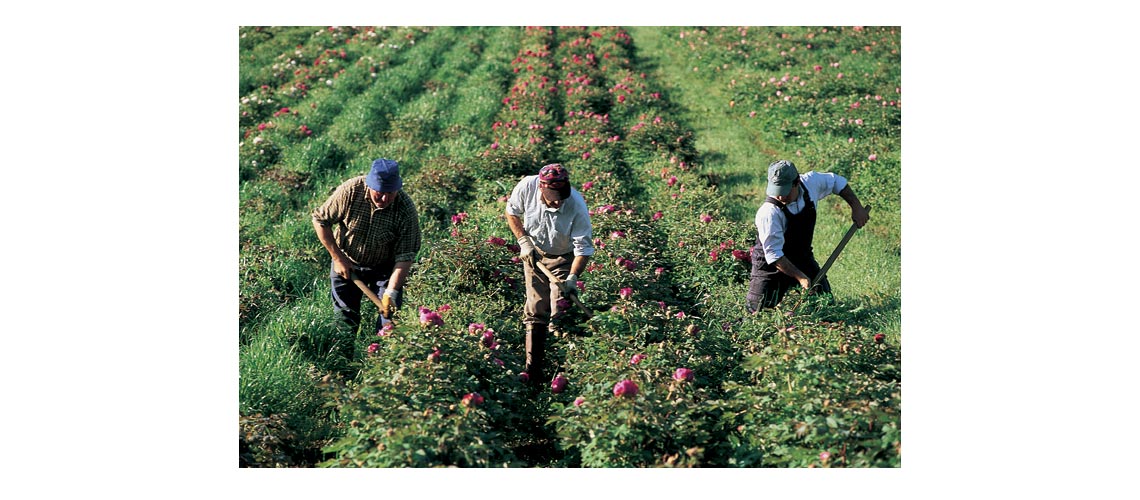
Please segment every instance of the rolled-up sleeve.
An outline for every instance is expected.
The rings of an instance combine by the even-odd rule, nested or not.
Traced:
[[[592,256],[595,251],[592,240],[592,224],[587,210],[582,210],[577,215],[572,225],[571,238],[573,246],[573,254],[576,256]]]
[[[346,218],[350,204],[350,200],[351,196],[349,183],[346,182],[337,187],[332,194],[322,205],[312,212],[311,216],[315,222],[324,227],[328,227],[341,222]]]
[[[525,214],[525,206],[523,201],[524,191],[527,191],[525,179],[521,181],[514,187],[506,205],[505,214],[522,218]]]
[[[785,221],[777,209],[769,204],[765,204],[758,210],[755,220],[758,233],[758,239],[761,243],[766,263],[773,264],[784,255],[783,250],[784,243]]]
[[[395,248],[394,255],[394,260],[397,262],[412,261],[421,248],[421,229],[419,223],[418,212],[409,196],[407,207],[400,225],[400,237]]]

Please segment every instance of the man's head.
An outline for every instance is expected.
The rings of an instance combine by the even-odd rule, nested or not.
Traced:
[[[552,208],[557,208],[561,206],[563,200],[569,197],[571,192],[571,187],[569,181],[569,172],[560,164],[555,163],[543,166],[539,173],[539,185],[542,198],[546,204]]]
[[[798,176],[798,172],[795,166],[791,161],[785,160],[779,160],[770,164],[768,170],[768,183],[766,191],[767,195],[778,199],[787,197],[792,193],[793,187]]]
[[[399,174],[397,161],[381,158],[374,161],[370,171],[365,180],[370,190],[369,194],[374,204],[380,208],[385,208],[395,199],[395,195],[402,187],[402,179]]]

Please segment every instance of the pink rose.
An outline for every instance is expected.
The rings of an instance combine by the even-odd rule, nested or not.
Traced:
[[[679,381],[691,381],[694,376],[691,370],[687,368],[678,368],[673,375],[673,379]]]
[[[631,380],[627,379],[619,382],[613,387],[613,395],[621,397],[634,397],[638,392],[638,386]]]
[[[574,402],[573,401],[574,406],[578,407],[585,403],[585,398],[580,396],[576,398]]]
[[[467,394],[462,398],[462,404],[467,407],[472,407],[477,406],[483,404],[484,399],[481,395],[476,392]]]
[[[632,289],[628,287],[624,288],[622,288],[619,292],[619,296],[624,299],[628,299],[632,294]]]
[[[646,358],[646,356],[642,354],[638,353],[640,354],[636,354],[630,359],[629,363],[632,365],[636,365],[641,361]]]
[[[551,389],[553,393],[557,394],[562,392],[569,381],[561,374],[559,374],[552,380],[551,385]]]
[[[373,343],[368,346],[367,351],[370,354],[374,354],[379,351],[380,345],[377,343]]]

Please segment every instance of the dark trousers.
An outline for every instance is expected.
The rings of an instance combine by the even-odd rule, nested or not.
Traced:
[[[331,297],[336,314],[349,326],[354,334],[357,330],[362,320],[360,311],[364,292],[350,279],[342,278],[330,265]],[[370,267],[363,267],[353,266],[353,273],[375,293],[380,296],[387,286],[394,266]],[[375,325],[375,331],[379,331],[385,321],[381,315],[377,314]],[[395,301],[398,310],[404,300],[402,292]]]
[[[758,270],[752,274],[747,297],[747,307],[750,312],[754,312],[761,308],[773,308],[781,301],[789,289],[796,288],[802,288],[798,281],[793,277],[778,271],[770,271]],[[818,263],[813,260],[793,263],[810,279],[814,279],[821,269]],[[831,293],[831,287],[826,276],[814,288],[814,292]]]

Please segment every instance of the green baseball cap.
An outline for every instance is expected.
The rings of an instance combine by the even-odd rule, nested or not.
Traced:
[[[769,196],[787,196],[790,192],[795,181],[798,176],[798,172],[795,166],[791,161],[785,160],[780,160],[771,163],[768,169],[768,183],[766,193]]]

